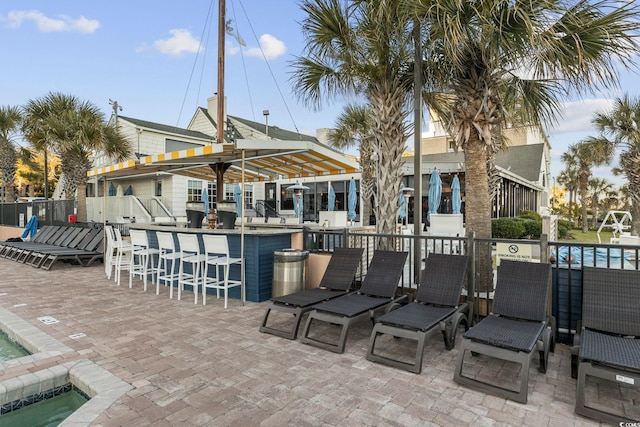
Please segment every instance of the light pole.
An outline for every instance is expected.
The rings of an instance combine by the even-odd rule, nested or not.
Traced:
[[[375,206],[376,232],[377,234],[379,230],[379,171],[379,156],[377,151],[374,151],[370,158],[371,162],[374,162],[375,166],[376,181]]]
[[[265,117],[265,133],[268,138],[268,117],[270,113],[269,110],[263,110],[263,114]]]

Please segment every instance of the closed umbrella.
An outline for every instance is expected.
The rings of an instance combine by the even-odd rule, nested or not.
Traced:
[[[352,177],[349,184],[348,199],[348,210],[347,214],[349,220],[353,221],[356,217],[357,193],[355,180]]]
[[[237,216],[240,217],[242,216],[242,190],[239,184],[237,184],[234,190],[234,199],[236,203]]]
[[[125,196],[129,195],[133,195],[133,192],[132,187],[130,184],[125,191],[124,194]]]
[[[461,205],[460,184],[459,180],[457,175],[455,175],[452,181],[451,187],[452,191],[452,208],[453,214],[460,214]]]
[[[209,208],[208,193],[206,186],[205,189],[204,187],[201,194],[201,198],[204,204],[204,209],[205,217],[208,217]]]
[[[429,214],[437,213],[440,204],[442,188],[442,182],[438,171],[435,167],[430,177],[428,199],[429,210]]]
[[[329,184],[328,197],[328,211],[334,211],[335,207],[335,201],[336,197],[335,192],[330,182]]]
[[[21,236],[22,240],[26,240],[29,237],[30,240],[33,240],[37,232],[38,226],[38,221],[37,216],[33,215],[29,220],[26,225],[23,233]]]
[[[398,215],[400,220],[404,220],[406,218],[407,214],[406,203],[406,199],[402,190],[403,189],[401,189],[399,197],[399,213]]]
[[[108,195],[111,196],[116,196],[116,188],[113,182],[109,184]]]

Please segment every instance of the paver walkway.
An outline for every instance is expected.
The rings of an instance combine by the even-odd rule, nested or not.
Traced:
[[[95,420],[93,426],[335,426],[516,425],[549,426],[593,425],[593,421],[574,415],[575,381],[570,378],[569,347],[559,344],[549,361],[547,375],[538,374],[536,361],[530,375],[529,404],[523,405],[458,386],[452,379],[457,349],[447,352],[439,335],[426,348],[424,372],[418,375],[371,363],[365,357],[371,325],[365,322],[355,327],[349,337],[345,354],[336,354],[257,331],[267,303],[248,303],[244,306],[237,300],[231,300],[225,311],[220,300],[209,298],[207,306],[195,305],[189,291],[181,301],[169,299],[166,287],[156,297],[153,286],[145,294],[140,280],[134,280],[134,288],[119,287],[105,277],[102,264],[85,268],[58,263],[52,271],[44,271],[0,258],[0,294],[1,305],[75,350],[60,359],[87,358],[135,387]],[[39,366],[23,366],[0,372],[1,380]],[[36,318],[50,315],[60,322],[45,326]],[[510,375],[509,370],[498,370],[495,376]],[[73,340],[69,336],[79,332],[87,335]],[[53,363],[44,359],[41,366]]]

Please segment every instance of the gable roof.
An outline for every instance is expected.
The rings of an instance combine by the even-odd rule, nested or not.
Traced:
[[[297,132],[282,129],[276,126],[268,126],[268,134],[269,138],[280,140],[294,140],[318,142],[317,138]],[[234,116],[228,116],[229,118],[255,130],[265,135],[265,124]],[[243,138],[250,139],[252,135],[242,135]]]
[[[206,139],[207,141],[211,141],[212,137],[202,132],[187,129],[174,126],[171,126],[157,123],[138,119],[119,115],[118,119],[127,121],[137,126],[153,130],[162,133],[168,133],[190,137]]]
[[[498,168],[508,172],[534,184],[539,183],[544,154],[544,143],[537,144],[510,146],[508,149],[497,154],[496,159],[496,165]],[[453,152],[441,153],[422,155],[423,163],[436,164],[452,164],[456,166],[452,169],[459,169],[464,170],[464,152]],[[410,158],[406,158],[405,162],[411,164]]]

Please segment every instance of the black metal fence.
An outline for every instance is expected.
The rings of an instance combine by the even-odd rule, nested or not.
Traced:
[[[74,214],[75,200],[44,200],[42,201],[21,202],[7,203],[0,203],[0,225],[17,227],[24,226],[32,215],[37,215],[39,226],[46,225],[60,225],[69,224],[70,220],[70,216]]]
[[[327,230],[306,228],[304,232],[304,247],[312,253],[330,252],[336,247],[361,247],[365,249],[359,275],[366,275],[366,268],[375,250],[382,244],[387,248],[409,252],[408,260],[400,285],[403,293],[411,293],[415,291],[425,258],[431,253],[468,254],[473,261],[470,266],[463,298],[473,299],[473,315],[477,320],[491,311],[496,276],[495,272],[500,259],[513,259],[534,262],[550,262],[552,266],[552,285],[550,312],[556,317],[556,337],[559,342],[571,343],[578,319],[581,317],[582,283],[582,266],[593,266],[604,268],[640,269],[640,246],[616,244],[582,244],[563,242],[548,242],[543,234],[542,240],[476,239],[471,232],[468,237],[451,237],[404,234],[386,235],[368,231],[352,231],[348,228],[337,230]]]

